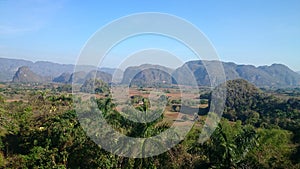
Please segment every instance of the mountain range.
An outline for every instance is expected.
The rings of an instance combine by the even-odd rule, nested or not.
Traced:
[[[131,84],[141,86],[154,85],[152,84],[165,83],[163,82],[170,84],[172,83],[172,80],[171,75],[174,70],[171,69],[163,66],[158,65],[145,64],[138,66],[132,66],[125,69],[122,81],[123,84]]]
[[[62,75],[67,76],[69,73],[70,75],[74,72],[75,65],[71,64],[62,64],[45,61],[40,61],[34,62],[20,59],[16,59],[0,58],[0,81],[3,82],[7,82],[12,81],[13,77],[20,67],[24,66],[29,68],[32,72],[40,76],[47,77],[53,80],[59,80],[58,77]],[[75,70],[87,72],[94,70],[99,70],[106,73],[111,74],[116,71],[120,74],[121,71],[121,73],[123,72],[118,69],[106,68],[100,68],[100,69],[94,66],[81,65],[77,65]]]
[[[112,79],[112,75],[108,73],[98,70],[92,70],[88,72],[82,71],[71,73],[63,73],[57,77],[53,79],[49,76],[42,76],[30,70],[30,68],[26,66],[21,66],[17,71],[13,77],[12,82],[17,83],[34,83],[39,82],[37,83],[50,82],[61,83],[70,84],[74,82],[75,83],[82,84],[94,78],[102,80],[103,82],[110,83]]]
[[[180,67],[175,69],[168,68],[163,66],[157,65],[146,64],[138,66],[133,66],[126,68],[124,72],[122,70],[110,68],[99,68],[92,66],[81,65],[76,67],[77,72],[73,72],[76,65],[68,64],[61,64],[43,61],[33,62],[25,60],[0,58],[0,81],[5,82],[9,82],[9,81],[26,83],[29,82],[36,82],[77,83],[83,83],[87,80],[93,78],[101,79],[105,82],[110,82],[128,84],[140,86],[159,84],[177,84],[176,80],[180,79],[180,81],[187,85],[194,79],[199,86],[210,86],[210,78],[206,68],[207,67],[211,68],[212,70],[218,66],[219,62],[215,61],[203,61],[197,60],[187,62]],[[300,72],[295,72],[284,65],[280,64],[273,64],[269,66],[262,66],[256,67],[252,65],[240,65],[230,62],[221,62],[224,68],[224,72],[227,80],[240,79],[244,79],[254,84],[259,87],[293,87],[300,86]],[[188,76],[189,72],[192,76]]]
[[[252,65],[240,65],[230,62],[222,62],[224,68],[224,72],[227,80],[239,79],[243,79],[248,81],[260,87],[285,87],[300,86],[300,75],[292,70],[286,66],[281,64],[273,64],[270,66],[262,66],[256,67]],[[212,70],[218,66],[218,61],[202,61],[196,60],[198,61],[191,61],[187,62],[181,67],[175,70],[172,77],[183,79],[185,80],[181,80],[187,83],[189,83],[192,79],[184,79],[190,77],[186,75],[187,68],[193,74],[199,86],[210,86],[210,79],[205,66],[210,67],[210,70]]]
[[[12,81],[16,83],[20,82],[21,83],[39,82],[46,82],[50,80],[52,80],[48,77],[44,77],[37,74],[33,72],[26,66],[21,66],[17,71],[13,77],[13,79]]]

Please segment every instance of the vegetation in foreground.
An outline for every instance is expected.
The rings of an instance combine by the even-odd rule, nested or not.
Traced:
[[[78,121],[76,113],[73,109],[72,96],[68,85],[59,85],[33,86],[1,84],[0,89],[0,168],[300,168],[300,162],[300,104],[298,96],[286,95],[284,91],[272,91],[272,95],[262,91],[243,80],[238,80],[227,83],[227,97],[224,115],[218,127],[207,142],[200,144],[198,138],[206,115],[201,116],[185,139],[178,145],[166,152],[158,156],[143,159],[122,157],[109,153],[97,145],[85,134]],[[109,96],[97,98],[98,107],[103,111],[108,122],[121,132],[131,137],[148,137],[170,127],[163,116],[152,123],[142,124],[128,121],[121,116]],[[149,107],[144,104],[136,109],[145,110]],[[100,92],[107,91],[107,85],[103,88],[97,90]],[[178,102],[169,99],[170,104]]]

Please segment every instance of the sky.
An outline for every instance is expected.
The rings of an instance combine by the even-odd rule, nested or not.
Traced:
[[[0,57],[24,59],[34,61],[42,60],[63,63],[76,64],[83,48],[96,31],[119,18],[137,13],[150,12],[166,13],[183,19],[197,27],[209,40],[214,47],[221,61],[234,62],[240,64],[252,64],[258,66],[279,63],[285,64],[294,70],[300,71],[300,1],[296,0],[229,0],[225,1],[221,0],[202,1],[198,0],[183,1],[175,0],[158,0],[144,1],[132,0],[88,1],[70,0],[0,0]],[[158,56],[168,53],[176,56],[184,61],[196,59],[193,53],[176,40],[161,36],[153,35],[146,35],[129,38],[118,44],[107,54],[106,58],[101,64],[106,67],[115,67],[121,65],[128,55],[136,57],[138,52],[145,57],[150,57],[156,52]],[[148,49],[162,49],[152,52]]]

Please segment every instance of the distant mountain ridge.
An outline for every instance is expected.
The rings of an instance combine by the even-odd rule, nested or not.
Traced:
[[[207,66],[213,69],[218,65],[218,61],[202,61],[198,60],[186,62],[184,65],[174,70],[163,66],[157,65],[146,64],[138,66],[132,66],[127,68],[124,72],[118,69],[108,68],[99,68],[92,66],[80,66],[76,67],[77,72],[73,73],[75,66],[70,64],[62,64],[40,61],[34,63],[30,61],[15,59],[10,59],[0,58],[0,81],[26,82],[35,81],[65,83],[83,83],[90,78],[96,78],[106,82],[112,82],[112,74],[116,75],[114,83],[145,85],[157,83],[166,84],[176,84],[176,79],[179,79],[188,85],[193,79],[186,74],[189,72],[193,74],[192,78],[194,78],[199,86],[210,86],[210,79],[205,66]],[[259,87],[300,87],[300,76],[299,72],[295,72],[284,65],[280,64],[273,64],[269,66],[262,66],[256,67],[252,65],[240,65],[230,62],[221,62],[224,68],[224,72],[226,76],[226,80],[243,79],[248,81]],[[26,76],[22,76],[22,72],[25,72]],[[23,66],[27,67],[25,70]],[[23,67],[22,70],[18,68]]]
[[[300,86],[300,75],[290,69],[286,66],[281,64],[273,64],[270,66],[262,66],[256,67],[252,65],[238,65],[234,63],[230,62],[222,62],[224,70],[226,76],[226,80],[243,79],[248,81],[254,84],[259,87],[287,87]],[[185,75],[187,70],[191,71],[196,79],[199,86],[210,86],[210,79],[205,66],[209,66],[212,69],[218,66],[218,61],[202,61],[196,60],[198,61],[191,61],[187,62],[182,66],[173,72],[173,77],[178,79],[185,79],[181,81],[188,83],[193,79],[187,79],[191,77]]]
[[[19,68],[18,69],[13,78],[12,82],[17,83],[27,83],[42,82],[46,82],[50,80],[49,78],[40,76],[33,72],[26,66],[23,66]]]
[[[140,74],[149,74],[149,71],[146,69],[152,69],[153,74],[155,74],[159,75],[158,71],[159,72],[163,72],[171,74],[173,71],[172,69],[162,66],[158,65],[145,64],[138,66],[133,66],[126,68],[123,75],[122,82],[124,84],[129,84],[132,80],[138,83],[147,83],[147,81],[149,82],[154,80],[154,77],[150,78],[149,76],[142,76],[145,78],[143,82],[139,79],[142,75]]]
[[[63,64],[55,63],[47,61],[40,61],[34,62],[20,59],[16,59],[0,58],[0,81],[3,82],[7,82],[12,81],[13,78],[16,72],[20,67],[24,66],[28,67],[31,71],[40,76],[47,77],[49,77],[54,80],[56,78],[64,73],[71,74],[74,72],[75,65],[71,64]],[[82,65],[77,65],[75,70],[80,71],[89,72],[93,70],[99,70],[110,74],[116,71],[120,74],[124,73],[122,71],[118,69],[108,68],[98,68],[94,66]]]
[[[32,71],[27,66],[23,66],[18,69],[13,78],[12,82],[15,83],[37,83],[50,82],[63,83],[67,83],[71,84],[72,82],[82,84],[85,83],[85,82],[95,78],[96,79],[101,80],[106,83],[110,83],[112,78],[113,77],[109,74],[104,72],[93,70],[87,73],[83,71],[77,72],[71,73],[73,74],[65,73],[64,73],[57,77],[53,79],[50,78],[52,77],[46,76],[41,76],[37,74]]]
[[[169,85],[173,83],[174,81],[171,74],[165,71],[158,69],[153,68],[150,68],[142,70],[135,75],[130,83],[131,85],[142,86],[150,86],[165,85]]]

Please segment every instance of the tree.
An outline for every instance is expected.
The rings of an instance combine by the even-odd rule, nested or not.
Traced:
[[[291,146],[291,132],[285,131],[287,130],[277,129],[260,129],[258,132],[259,137],[258,142],[259,146],[253,148],[250,152],[248,157],[253,159],[256,163],[261,165],[266,168],[291,168],[292,166],[290,159],[289,161],[290,156],[293,151],[293,149]]]
[[[213,133],[209,142],[205,144],[206,153],[208,157],[210,166],[213,167],[228,168],[237,167],[240,162],[244,159],[248,151],[255,147],[256,143],[257,135],[253,127],[247,126],[243,127],[240,121],[233,126],[230,125],[228,121],[224,120],[221,124],[220,122],[214,133]]]

